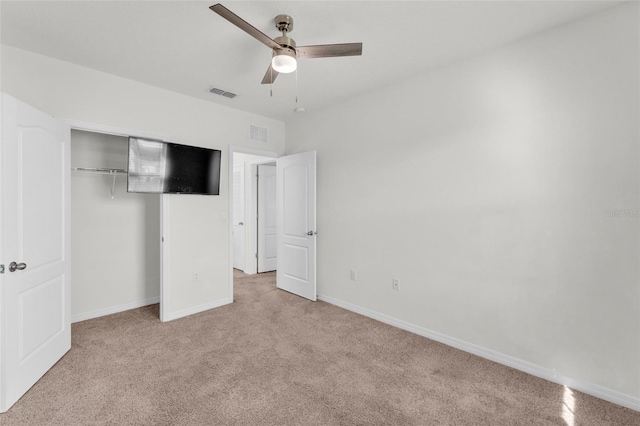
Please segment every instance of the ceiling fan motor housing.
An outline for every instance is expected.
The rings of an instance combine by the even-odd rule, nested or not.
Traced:
[[[273,39],[274,41],[285,48],[289,48],[290,49],[295,50],[296,46],[296,45],[295,41],[291,38],[286,36],[281,36]]]

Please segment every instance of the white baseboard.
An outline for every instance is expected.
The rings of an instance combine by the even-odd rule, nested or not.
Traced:
[[[345,309],[379,321],[433,340],[464,351],[527,373],[532,375],[570,388],[640,412],[640,398],[629,395],[592,383],[563,376],[556,371],[471,343],[394,318],[359,306],[323,295],[318,295],[318,299]]]
[[[159,297],[155,297],[147,299],[141,300],[119,305],[106,308],[90,312],[73,315],[71,318],[71,322],[74,323],[120,312],[145,306],[157,303],[159,303]]]
[[[170,321],[184,317],[202,312],[211,309],[223,306],[232,303],[232,299],[231,301],[230,298],[225,298],[219,300],[199,305],[193,307],[178,311],[173,312],[169,312],[163,320],[165,322]]]

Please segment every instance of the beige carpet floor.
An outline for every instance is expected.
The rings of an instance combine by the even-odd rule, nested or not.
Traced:
[[[73,324],[71,350],[7,413],[0,416],[1,425],[125,425],[561,425],[640,425],[640,413],[574,391],[321,302],[311,302],[276,289],[274,273],[248,276],[237,272],[235,304],[167,323],[159,323],[157,305]]]

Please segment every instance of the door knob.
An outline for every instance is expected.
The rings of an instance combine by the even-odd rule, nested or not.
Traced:
[[[239,222],[238,225],[244,225],[244,223],[243,222]]]
[[[14,272],[17,270],[22,270],[26,269],[27,266],[26,263],[21,263],[11,262],[9,266],[9,270],[10,272]]]

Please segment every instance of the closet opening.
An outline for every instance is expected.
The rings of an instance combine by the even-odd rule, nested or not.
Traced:
[[[71,134],[71,300],[71,321],[77,322],[144,306],[150,306],[147,314],[159,317],[158,305],[160,297],[161,277],[161,195],[153,194],[127,193],[128,137],[72,129]]]

